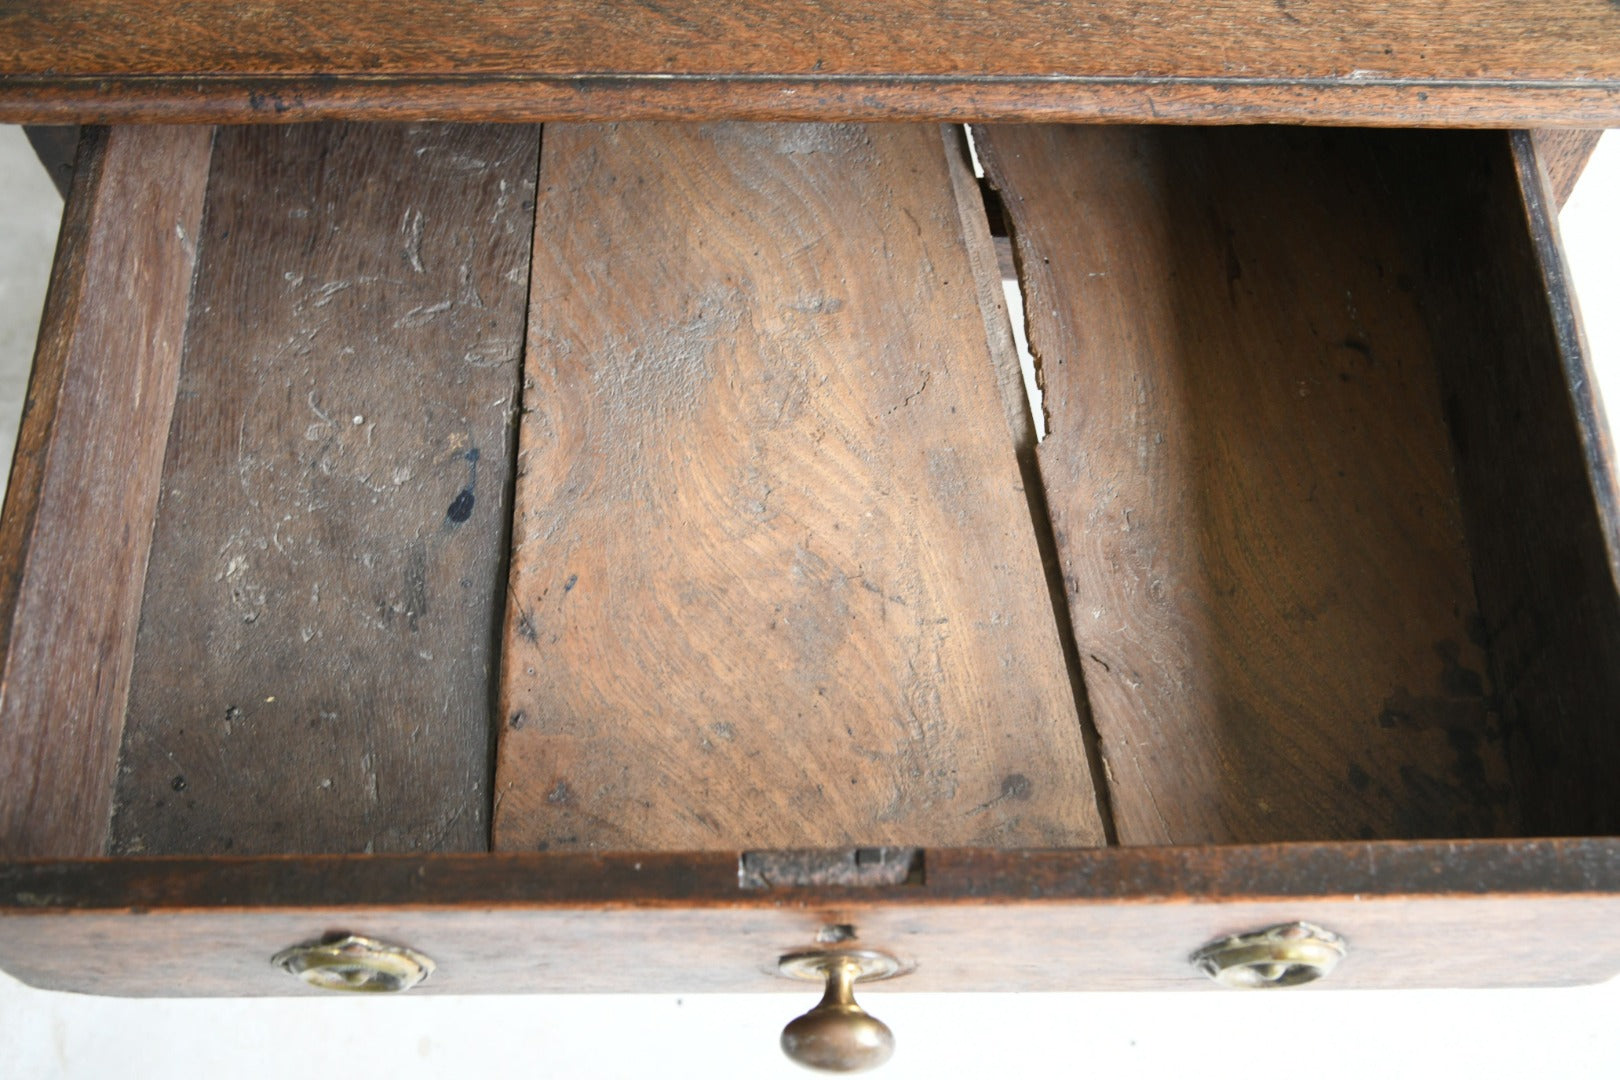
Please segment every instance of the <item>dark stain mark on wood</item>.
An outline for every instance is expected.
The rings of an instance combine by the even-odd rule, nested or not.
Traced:
[[[1456,697],[1480,698],[1485,694],[1484,680],[1480,673],[1466,667],[1460,662],[1461,650],[1457,642],[1448,640],[1436,644],[1435,649],[1443,664],[1441,683],[1446,693]]]
[[[461,490],[452,501],[446,512],[447,519],[454,524],[462,524],[470,518],[477,498],[473,490],[470,486]]]
[[[1001,786],[1001,797],[1012,799],[1016,801],[1027,801],[1031,796],[1033,789],[1033,785],[1027,777],[1021,774],[1015,773],[1005,778]]]
[[[477,468],[480,455],[478,448],[474,447],[465,451],[464,458],[468,463],[469,475],[466,485],[455,497],[446,511],[446,518],[453,524],[463,524],[471,517],[476,501]]]
[[[1354,336],[1347,336],[1341,342],[1342,347],[1357,352],[1370,362],[1374,359],[1371,344],[1364,339]]]

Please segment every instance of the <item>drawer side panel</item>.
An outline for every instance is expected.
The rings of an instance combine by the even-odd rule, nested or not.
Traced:
[[[549,127],[543,161],[505,648],[495,836],[497,849],[683,849],[975,843],[1089,845],[1103,838],[1077,717],[940,134],[932,126],[629,124]]]
[[[63,228],[19,433],[0,532],[0,646],[6,662],[0,692],[0,855],[91,856],[104,851],[139,608],[158,492],[158,474],[175,393],[214,132],[206,128],[117,128],[87,130],[79,155],[79,170],[65,207]]]
[[[1425,202],[1433,212],[1413,218],[1412,231],[1423,242],[1432,303],[1429,310],[1476,569],[1480,606],[1528,829],[1532,835],[1610,835],[1620,832],[1620,789],[1613,781],[1620,741],[1620,596],[1616,576],[1620,510],[1612,438],[1590,368],[1557,232],[1556,203],[1529,135],[1456,134],[1448,139],[1448,154],[1411,173],[1434,185]]]

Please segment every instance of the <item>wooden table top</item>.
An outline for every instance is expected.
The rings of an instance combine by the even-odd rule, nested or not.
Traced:
[[[1620,7],[1608,0],[1471,0],[1344,5],[1308,0],[1213,0],[1190,7],[1167,0],[1024,0],[1011,4],[966,0],[777,0],[743,5],[717,0],[680,3],[524,0],[472,5],[433,0],[304,0],[223,4],[193,0],[16,0],[0,9],[0,122],[261,122],[324,118],[506,120],[641,118],[1060,120],[1317,123],[1414,126],[1610,126],[1620,121]]]

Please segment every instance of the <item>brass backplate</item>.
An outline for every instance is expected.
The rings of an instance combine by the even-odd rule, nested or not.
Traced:
[[[1196,968],[1223,985],[1244,990],[1296,986],[1315,981],[1330,974],[1347,953],[1347,944],[1339,935],[1314,924],[1299,922],[1280,925],[1211,942],[1195,952],[1190,959]]]
[[[418,984],[434,971],[435,965],[429,958],[411,949],[351,934],[331,934],[318,941],[294,946],[275,955],[271,962],[316,989],[377,993],[402,992]]]
[[[860,949],[818,949],[801,951],[781,956],[778,962],[778,972],[784,976],[821,983],[826,980],[829,967],[836,964],[848,964],[855,968],[854,982],[876,981],[904,974],[910,969],[892,955],[874,950]]]

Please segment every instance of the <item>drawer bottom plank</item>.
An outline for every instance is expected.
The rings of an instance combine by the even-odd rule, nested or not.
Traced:
[[[923,125],[551,125],[544,146],[506,630],[494,837],[497,850],[714,849],[870,844],[1090,845],[1104,840],[1080,725],[986,335],[984,314],[938,127]]]
[[[111,846],[118,853],[285,853],[486,849],[488,834],[491,688],[503,578],[513,433],[539,135],[531,126],[336,125],[222,129],[210,182],[195,303],[187,335],[135,655]]]

